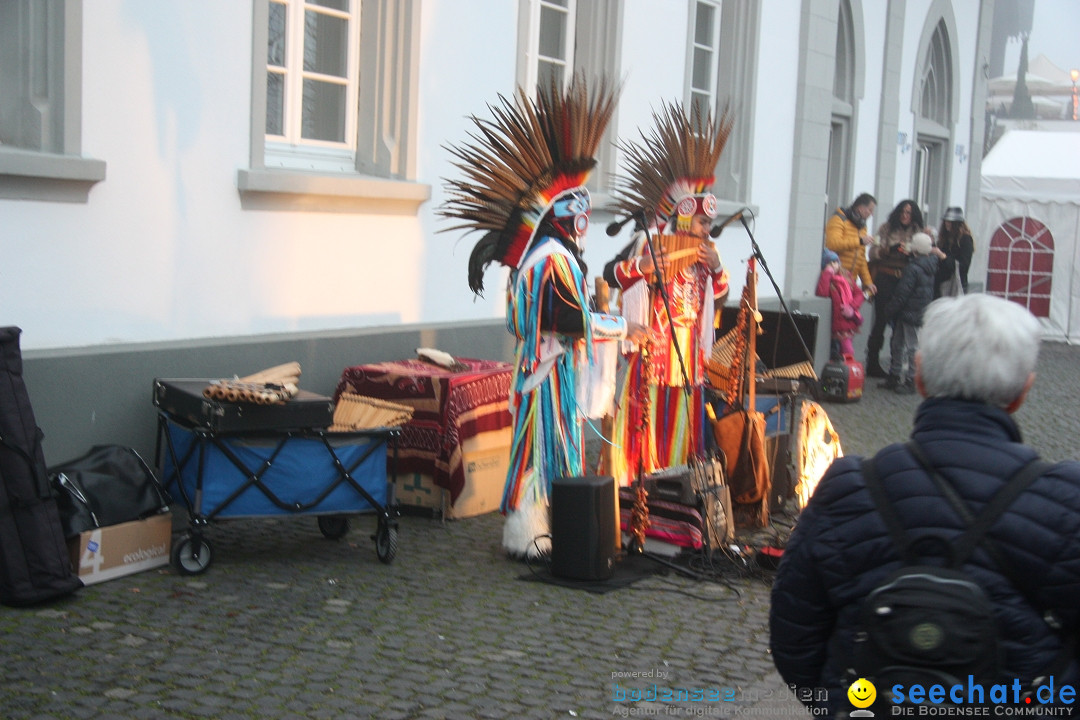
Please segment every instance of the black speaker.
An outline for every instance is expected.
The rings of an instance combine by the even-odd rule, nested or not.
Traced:
[[[558,577],[580,580],[603,580],[613,575],[616,554],[615,495],[614,479],[610,476],[600,477],[581,477],[559,478],[553,480],[551,502],[551,574]]]
[[[790,315],[779,310],[761,310],[760,334],[756,342],[757,354],[765,366],[770,369],[792,365],[806,361],[813,363],[817,336],[818,318],[817,314],[811,314],[792,311]],[[725,306],[722,311],[721,329],[717,332],[718,338],[736,325],[739,307]],[[811,354],[808,358],[803,348],[803,343]]]

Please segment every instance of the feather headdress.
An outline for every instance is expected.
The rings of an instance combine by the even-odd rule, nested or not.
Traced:
[[[575,190],[587,197],[584,185],[596,161],[594,155],[613,113],[618,90],[602,80],[597,88],[589,90],[583,76],[575,76],[565,89],[554,81],[538,88],[536,98],[531,100],[519,86],[512,100],[500,94],[498,104],[490,105],[491,119],[471,117],[479,132],[469,132],[470,142],[446,148],[456,159],[452,164],[461,171],[464,177],[445,181],[449,196],[438,212],[443,217],[462,221],[443,231],[462,229],[485,232],[474,248],[469,258],[469,286],[477,294],[482,294],[484,270],[494,260],[512,268],[518,267],[536,234],[539,225],[557,200]]]
[[[659,112],[653,112],[655,124],[651,136],[641,132],[643,143],[623,142],[618,145],[624,156],[624,165],[627,177],[617,184],[615,205],[619,212],[631,215],[645,208],[654,211],[659,222],[666,224],[677,222],[677,229],[686,231],[693,214],[703,214],[714,218],[716,214],[716,199],[709,191],[714,181],[714,172],[731,131],[733,120],[727,108],[715,121],[711,112],[703,112],[698,105],[691,114],[680,104],[664,102]]]

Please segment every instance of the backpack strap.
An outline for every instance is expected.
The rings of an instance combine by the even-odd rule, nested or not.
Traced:
[[[931,465],[919,445],[912,439],[904,445],[929,475],[967,526],[964,533],[953,546],[953,567],[961,566],[980,543],[985,540],[984,547],[1005,576],[1018,588],[1012,568],[995,544],[984,536],[990,527],[1023,491],[1036,479],[1042,476],[1052,465],[1035,457],[1010,476],[976,517],[960,497],[953,486]]]
[[[867,457],[862,460],[861,471],[872,499],[884,521],[889,534],[905,565],[914,564],[917,558],[912,550],[908,537],[896,511],[884,490],[876,470],[873,458]]]

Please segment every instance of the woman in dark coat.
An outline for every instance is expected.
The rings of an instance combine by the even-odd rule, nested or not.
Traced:
[[[965,221],[963,210],[958,207],[950,207],[945,210],[939,231],[936,245],[946,255],[938,266],[935,287],[935,298],[941,296],[941,284],[954,276],[955,268],[959,265],[959,277],[965,294],[968,289],[968,272],[974,251],[974,242],[972,232]]]

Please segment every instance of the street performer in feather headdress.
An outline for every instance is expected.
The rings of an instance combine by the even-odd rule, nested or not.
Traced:
[[[613,112],[616,92],[604,83],[590,91],[578,76],[565,88],[549,85],[539,88],[534,100],[519,88],[513,100],[500,96],[500,103],[491,107],[492,119],[472,118],[480,133],[470,135],[473,142],[449,148],[465,178],[446,182],[450,195],[439,215],[463,221],[451,228],[485,232],[469,256],[469,284],[474,293],[482,295],[484,270],[494,261],[511,268],[507,290],[507,328],[517,338],[516,359],[509,403],[514,429],[510,461],[501,508],[506,517],[502,544],[513,557],[536,556],[549,549],[549,499],[552,479],[584,475],[583,417],[578,410],[579,374],[576,369],[591,360],[593,341],[644,338],[646,329],[615,316],[592,312],[581,252],[591,210],[590,195],[584,184],[595,163],[594,154]]]
[[[649,325],[653,341],[647,357],[635,352],[630,356],[615,418],[614,442],[622,451],[614,453],[611,472],[621,485],[627,485],[634,476],[678,465],[703,455],[705,417],[703,385],[707,354],[713,345],[715,301],[728,293],[728,277],[709,233],[717,213],[716,197],[711,193],[715,169],[733,125],[726,110],[718,120],[699,110],[687,112],[680,104],[665,104],[654,114],[655,126],[650,137],[642,133],[643,143],[621,143],[626,175],[618,191],[617,208],[627,215],[654,213],[647,233],[640,227],[632,242],[604,268],[604,276],[611,287],[620,289],[623,317]]]

